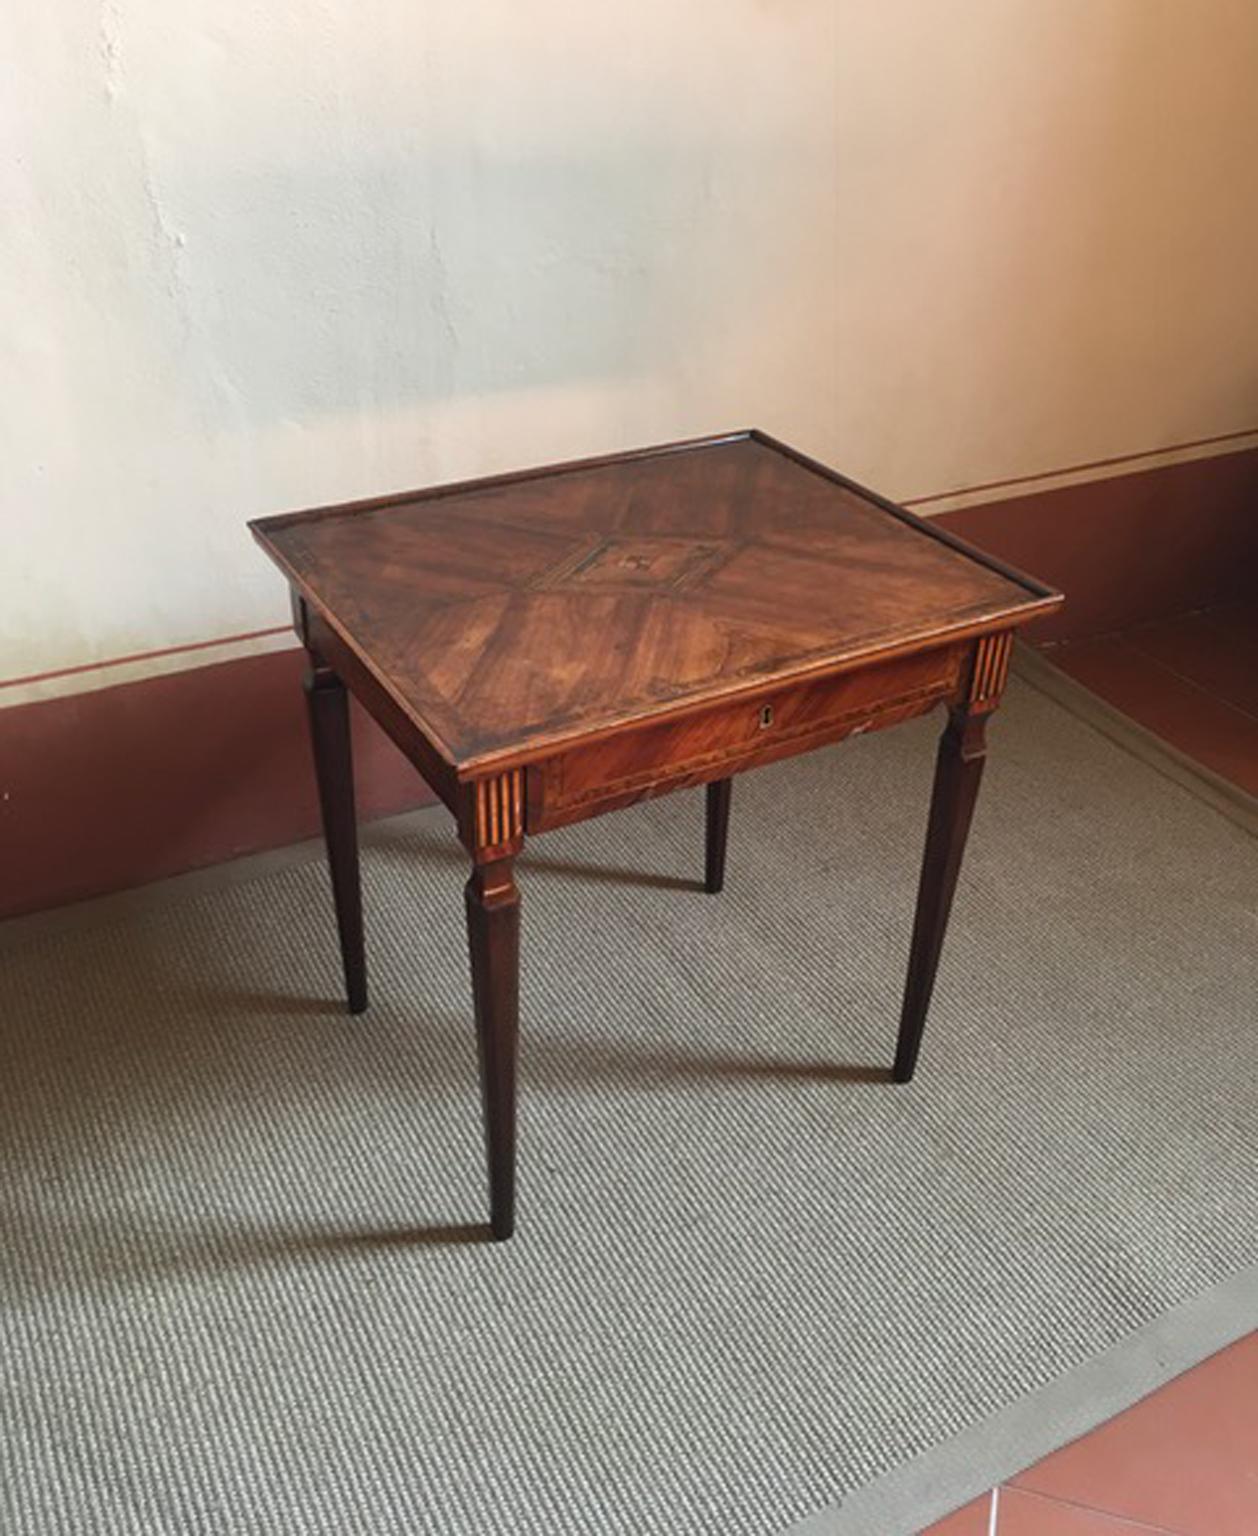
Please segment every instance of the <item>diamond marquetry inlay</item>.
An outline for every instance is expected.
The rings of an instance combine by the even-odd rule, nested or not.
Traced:
[[[719,543],[652,537],[611,537],[563,561],[540,575],[533,585],[548,590],[591,588],[680,591],[711,571],[728,551]]]

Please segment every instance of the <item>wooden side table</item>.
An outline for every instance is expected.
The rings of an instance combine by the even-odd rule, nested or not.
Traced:
[[[706,890],[722,888],[733,775],[946,705],[949,719],[940,744],[893,1076],[902,1084],[912,1077],[985,755],[984,729],[1005,685],[1015,627],[1059,607],[1061,596],[756,430],[256,521],[251,531],[290,581],[296,629],[310,656],[306,690],[350,1010],[366,1008],[367,992],[346,688],[354,692],[453,814],[472,863],[465,903],[488,1152],[492,1235],[510,1237],[515,1213],[519,904],[513,866],[526,837],[678,788],[707,784]]]

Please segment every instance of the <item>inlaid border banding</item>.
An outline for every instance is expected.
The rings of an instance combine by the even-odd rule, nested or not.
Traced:
[[[587,789],[569,790],[564,783],[565,757],[554,760],[546,801],[548,811],[562,812],[656,785],[673,788],[676,782],[713,767],[728,764],[735,773],[741,760],[753,760],[770,750],[775,758],[804,748],[813,738],[831,736],[836,730],[848,735],[881,727],[903,717],[901,711],[920,712],[953,693],[956,686],[955,666],[947,676],[876,702],[833,712],[775,732],[770,739],[757,735],[708,751],[658,762],[638,772],[609,779]]]

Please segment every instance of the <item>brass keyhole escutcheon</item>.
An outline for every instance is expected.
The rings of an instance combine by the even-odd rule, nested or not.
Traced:
[[[761,709],[759,716],[759,727],[764,730],[773,724],[774,716],[773,706],[765,704]]]

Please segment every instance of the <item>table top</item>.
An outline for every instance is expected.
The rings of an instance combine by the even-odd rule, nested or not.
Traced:
[[[1059,595],[759,432],[746,432],[341,506],[286,514],[252,522],[251,531],[308,603],[344,641],[438,752],[459,771],[597,735],[612,727],[752,690],[1024,622],[1059,605]]]

